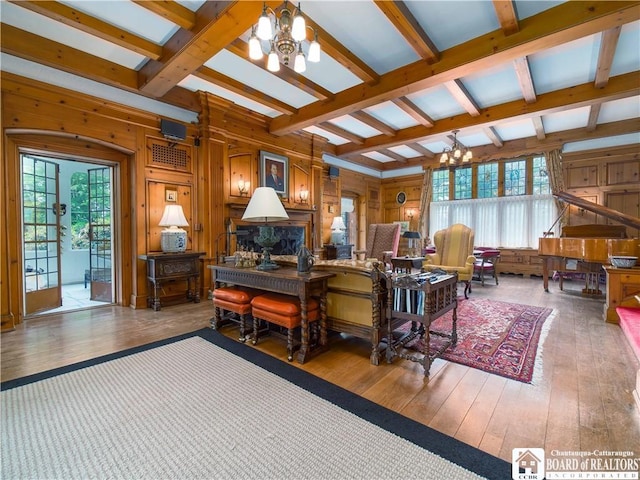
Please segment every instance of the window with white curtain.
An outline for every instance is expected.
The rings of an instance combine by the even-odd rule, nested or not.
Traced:
[[[456,223],[461,223],[473,229],[475,233],[475,245],[508,248],[538,248],[538,241],[554,222],[557,216],[556,204],[552,195],[523,195],[519,196],[436,202],[430,202],[430,225],[429,231],[433,233]],[[556,225],[553,230],[556,237],[560,233]]]

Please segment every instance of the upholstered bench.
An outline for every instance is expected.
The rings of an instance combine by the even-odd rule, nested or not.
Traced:
[[[216,311],[215,315],[211,320],[211,326],[215,331],[222,325],[224,320],[230,320],[239,323],[240,329],[240,334],[239,341],[245,342],[248,331],[246,327],[247,316],[251,318],[251,303],[252,299],[265,292],[259,290],[242,287],[228,286],[213,289],[213,296],[212,301]]]
[[[253,321],[253,338],[252,343],[255,345],[258,341],[258,334],[259,320],[263,320],[287,329],[287,357],[289,361],[293,361],[294,345],[294,329],[301,325],[301,309],[300,300],[296,297],[275,293],[265,293],[255,297],[251,301]],[[314,298],[310,298],[307,307],[307,317],[310,324],[320,319],[319,302]]]
[[[616,312],[619,318],[619,324],[632,349],[639,361],[640,361],[640,307],[628,306],[618,306],[616,308]],[[640,369],[637,373],[636,384],[636,388],[633,393],[637,406],[640,410]]]

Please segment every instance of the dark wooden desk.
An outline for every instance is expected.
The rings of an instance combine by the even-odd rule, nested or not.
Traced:
[[[205,255],[205,252],[183,252],[181,253],[156,253],[137,256],[140,259],[146,261],[147,265],[147,279],[153,291],[153,296],[148,295],[148,306],[159,312],[161,308],[161,304],[159,296],[159,291],[163,282],[178,280],[187,280],[187,286],[186,298],[199,304],[200,298],[199,282],[200,276],[200,265],[199,258]],[[192,279],[194,285],[192,289]]]
[[[413,268],[421,269],[423,263],[426,257],[408,257],[402,256],[400,257],[392,257],[391,260],[394,272],[398,272],[411,273]]]
[[[213,272],[214,288],[227,284],[239,285],[274,292],[297,296],[300,300],[301,308],[301,345],[297,359],[299,363],[303,363],[308,359],[328,349],[326,321],[326,302],[328,279],[336,275],[334,273],[315,271],[304,274],[298,273],[296,268],[290,268],[284,267],[276,270],[266,271],[260,271],[253,268],[239,268],[227,265],[209,265]],[[308,299],[312,296],[317,296],[320,301],[320,339],[318,347],[311,351],[309,344],[309,326],[307,314]]]

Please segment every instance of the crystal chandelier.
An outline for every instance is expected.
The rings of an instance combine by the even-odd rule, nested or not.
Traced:
[[[302,48],[302,43],[306,38],[306,31],[308,27],[314,33],[314,39],[310,42],[308,52],[308,62],[320,62],[320,45],[317,38],[317,34],[311,26],[307,26],[301,11],[300,4],[294,8],[293,12],[288,9],[288,2],[285,1],[279,15],[265,4],[257,25],[252,27],[249,43],[249,57],[253,60],[260,60],[264,57],[261,41],[269,41],[269,51],[267,59],[267,69],[272,72],[279,71],[281,62],[288,66],[292,57],[294,57],[294,72],[299,73],[306,71],[306,64],[305,55]]]
[[[469,163],[472,158],[472,153],[470,149],[458,143],[457,138],[457,134],[460,130],[453,130],[454,137],[452,147],[445,147],[440,158],[440,165],[444,167],[455,167],[461,164]]]

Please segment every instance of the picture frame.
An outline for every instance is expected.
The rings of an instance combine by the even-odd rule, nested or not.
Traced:
[[[403,205],[405,203],[407,199],[406,194],[404,191],[401,191],[397,193],[396,197],[396,201],[399,205]]]
[[[165,192],[165,201],[168,202],[177,202],[177,191],[175,190],[166,189]]]
[[[264,151],[260,151],[259,167],[260,181],[260,186],[272,187],[278,194],[282,198],[288,198],[289,194],[289,161],[288,157]]]
[[[401,225],[400,234],[401,232],[401,236],[404,232],[409,231],[410,226],[410,222],[408,221],[396,221],[392,222],[395,224],[399,224]]]

